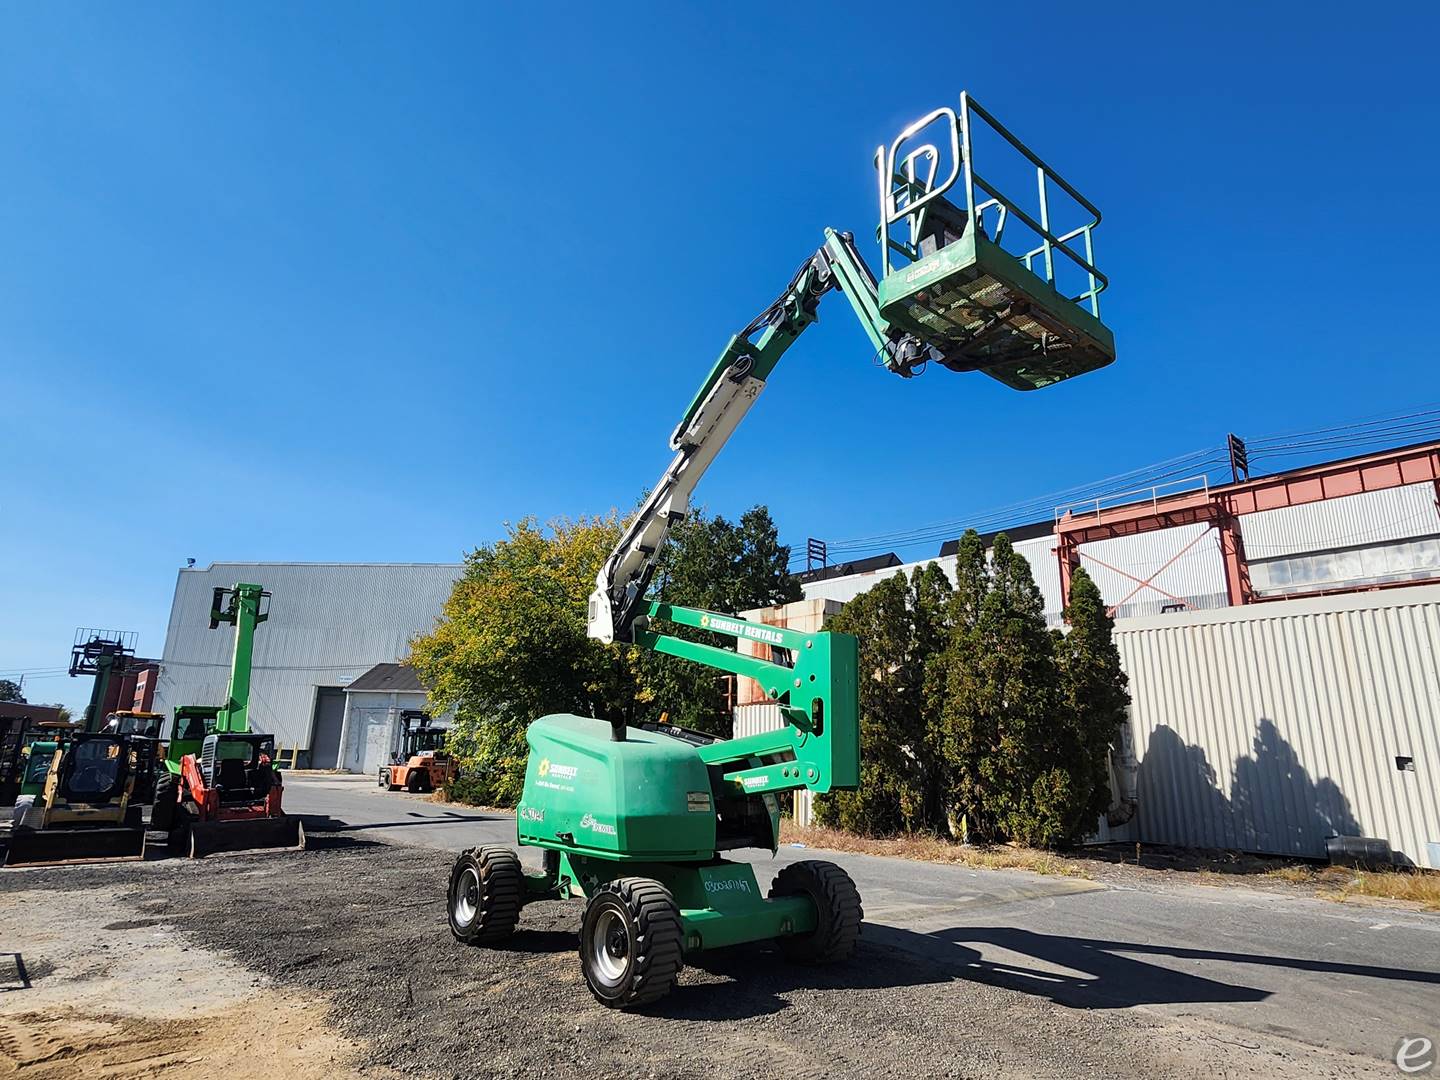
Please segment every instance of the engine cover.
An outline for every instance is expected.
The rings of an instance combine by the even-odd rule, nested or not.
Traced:
[[[516,811],[519,842],[611,859],[703,861],[714,857],[716,849],[716,812],[708,770],[693,744],[658,732],[629,727],[624,741],[613,741],[609,723],[593,718],[560,713],[535,720],[526,731],[530,750],[522,800]]]

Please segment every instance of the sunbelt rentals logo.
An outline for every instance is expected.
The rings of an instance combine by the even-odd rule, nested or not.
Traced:
[[[784,635],[777,630],[758,625],[707,614],[701,616],[701,627],[718,632],[730,634],[752,640],[779,645],[784,643]]]
[[[563,765],[552,762],[547,758],[540,761],[537,772],[540,777],[553,777],[557,779],[574,780],[578,773],[578,767],[571,765]]]

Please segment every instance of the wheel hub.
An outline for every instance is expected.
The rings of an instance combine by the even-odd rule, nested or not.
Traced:
[[[594,923],[589,944],[589,949],[592,966],[605,981],[614,984],[623,979],[631,963],[630,934],[622,915],[614,909],[608,909],[601,912]]]
[[[474,869],[466,868],[456,890],[453,902],[453,911],[457,922],[466,926],[473,921],[479,906],[480,896],[480,883]]]

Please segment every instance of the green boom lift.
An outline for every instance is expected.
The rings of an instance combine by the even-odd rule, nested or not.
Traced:
[[[776,731],[729,740],[671,727],[557,714],[536,719],[528,728],[529,758],[517,821],[518,843],[543,850],[543,870],[525,870],[509,847],[481,847],[461,854],[449,875],[448,914],[453,935],[465,943],[497,946],[513,933],[523,904],[541,899],[583,898],[580,963],[592,995],[609,1007],[651,1004],[671,990],[687,954],[740,943],[775,938],[788,956],[809,964],[843,960],[854,951],[863,915],[858,890],[840,866],[812,859],[786,864],[763,895],[751,865],[721,856],[739,848],[778,849],[778,793],[800,789],[822,792],[858,786],[859,754],[857,643],[851,636],[829,632],[805,633],[649,600],[648,585],[668,531],[685,513],[698,480],[754,402],[781,356],[813,321],[822,296],[838,288],[850,302],[884,367],[907,379],[932,362],[956,371],[979,370],[1018,390],[1036,389],[1101,367],[1114,359],[1113,337],[1099,321],[1098,297],[1107,282],[1093,264],[1092,234],[1100,213],[974,101],[962,94],[958,108],[936,109],[877,152],[881,209],[882,278],[877,282],[847,234],[830,231],[781,296],[729,342],[670,438],[675,456],[597,576],[588,611],[588,633],[603,642],[621,641],[754,679],[778,702],[785,725]],[[1029,209],[997,190],[974,169],[971,131],[983,123],[1037,172],[1038,206]],[[687,640],[669,630],[685,626],[771,647],[769,660]],[[1062,232],[1051,197],[1058,189],[1080,222]]]
[[[182,706],[175,709],[162,773],[156,783],[151,828],[168,832],[171,852],[197,857],[217,851],[256,850],[299,850],[305,846],[301,820],[283,813],[283,781],[275,761],[274,735],[251,733],[249,719],[255,629],[268,618],[269,593],[256,584],[240,583],[231,588],[214,589],[210,617],[210,630],[224,624],[236,627],[226,703],[220,706]]]

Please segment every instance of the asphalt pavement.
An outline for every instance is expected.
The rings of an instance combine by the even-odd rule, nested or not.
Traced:
[[[915,861],[785,847],[773,858],[765,851],[752,856],[762,887],[783,863],[818,856],[842,864],[856,881],[865,903],[867,940],[939,962],[963,979],[1015,990],[1066,1009],[1132,1010],[1213,1030],[1213,1039],[1241,1047],[1282,1046],[1303,1054],[1305,1046],[1324,1047],[1373,1062],[1392,1059],[1401,1038],[1421,1036],[1440,1044],[1440,917],[1386,907],[1287,897],[1230,884],[1215,886],[1148,881],[1132,887],[1015,871],[976,870]],[[514,818],[380,790],[369,777],[292,774],[286,793],[287,810],[305,817],[309,832],[330,832],[396,844],[455,851],[481,844],[515,844]],[[526,862],[539,862],[534,849],[521,849]]]

